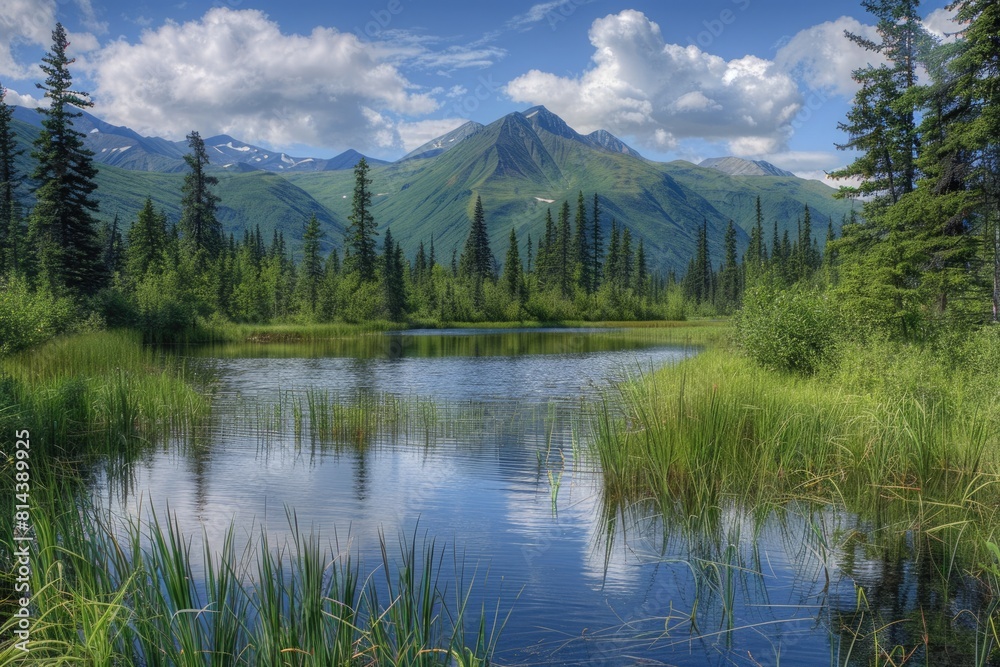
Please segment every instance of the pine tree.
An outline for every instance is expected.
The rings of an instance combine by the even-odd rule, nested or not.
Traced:
[[[880,39],[878,43],[861,35],[847,33],[848,38],[865,49],[883,57],[887,63],[877,66],[869,65],[854,72],[853,79],[861,85],[846,123],[840,123],[839,128],[849,135],[849,140],[837,148],[857,151],[862,154],[849,166],[830,175],[835,178],[857,177],[862,179],[862,184],[856,188],[846,188],[845,192],[851,195],[876,195],[875,203],[896,202],[903,194],[913,191],[917,181],[916,162],[919,139],[916,125],[917,97],[911,93],[915,87],[922,54],[930,47],[932,40],[918,12],[919,0],[864,0],[863,7],[878,19],[876,29]]]
[[[730,219],[724,239],[724,247],[725,257],[720,273],[720,281],[721,293],[718,298],[723,311],[730,312],[739,306],[741,289],[740,280],[740,272],[738,264],[736,243],[737,239],[735,224]]]
[[[111,223],[102,224],[99,234],[99,239],[102,250],[102,262],[105,274],[112,277],[120,275],[124,267],[124,243],[119,225],[119,217],[116,213]]]
[[[590,248],[587,236],[587,221],[585,201],[583,192],[579,190],[576,210],[574,244],[575,251],[574,264],[577,275],[577,285],[588,294],[592,291]]]
[[[572,239],[570,221],[570,207],[568,201],[564,201],[560,210],[557,240],[558,284],[562,295],[565,299],[571,296],[573,284]]]
[[[503,273],[503,282],[509,298],[523,302],[523,282],[522,269],[515,230],[512,227],[509,239],[509,244],[506,256]]]
[[[412,280],[415,285],[422,286],[427,275],[427,263],[425,249],[422,239],[419,243],[418,249],[414,263]]]
[[[967,26],[963,33],[965,47],[950,66],[957,75],[954,87],[955,97],[975,113],[963,115],[956,124],[954,133],[961,145],[969,154],[964,161],[969,163],[969,177],[975,199],[977,217],[982,221],[981,228],[988,247],[987,253],[991,284],[992,322],[1000,322],[1000,46],[997,42],[997,36],[1000,32],[1000,5],[988,0],[957,0],[948,8],[957,10],[956,20]]]
[[[617,288],[620,287],[619,280],[621,271],[620,268],[620,238],[616,220],[613,217],[612,221],[609,244],[607,256],[605,264],[605,281],[613,287]]]
[[[475,283],[480,283],[485,280],[496,280],[496,260],[490,247],[489,240],[481,198],[477,196],[472,224],[459,263],[459,273],[464,277],[471,280]]]
[[[320,255],[320,241],[323,235],[317,217],[313,214],[306,225],[303,236],[303,256],[300,274],[300,278],[309,314],[314,314],[317,310],[320,288],[324,275],[323,261]]]
[[[358,273],[363,282],[373,282],[376,276],[376,249],[375,238],[378,234],[375,228],[375,221],[371,210],[372,206],[370,186],[372,182],[368,175],[369,167],[363,156],[354,168],[355,182],[352,203],[352,212],[349,217],[350,223],[347,232],[346,246],[351,250],[349,270]]]
[[[745,280],[748,285],[758,278],[763,272],[766,259],[766,251],[764,243],[763,218],[759,194],[756,199],[755,224],[751,231],[750,240],[747,251],[744,257],[744,264]]]
[[[404,275],[405,271],[401,249],[395,242],[391,234],[391,230],[387,228],[384,236],[382,262],[382,283],[385,307],[389,318],[394,321],[401,320],[406,308],[406,293]]]
[[[23,233],[15,191],[22,181],[15,167],[15,159],[24,152],[17,148],[16,137],[11,124],[13,109],[5,101],[7,90],[0,84],[0,275],[6,272],[16,272],[21,261],[20,256],[23,252]]]
[[[620,259],[619,281],[623,289],[627,289],[632,287],[634,255],[632,247],[632,239],[629,227],[622,225]]]
[[[595,193],[593,198],[592,221],[592,243],[591,248],[592,252],[591,261],[591,287],[590,292],[593,293],[597,291],[600,285],[600,278],[602,274],[602,267],[603,247],[601,230],[600,225],[600,208],[598,195]]]
[[[649,281],[648,269],[643,239],[640,238],[635,261],[635,289],[638,296],[643,297],[648,295]]]
[[[29,234],[41,280],[50,288],[59,291],[66,289],[73,294],[92,294],[105,285],[107,277],[103,270],[95,220],[92,215],[98,208],[98,203],[91,196],[97,186],[94,180],[98,172],[92,162],[93,153],[84,147],[84,135],[73,128],[73,120],[82,114],[71,109],[92,107],[87,93],[72,90],[72,77],[68,68],[75,60],[65,55],[69,42],[62,24],[57,24],[52,34],[52,50],[44,56],[41,67],[46,76],[45,84],[36,84],[50,101],[49,107],[36,110],[43,116],[42,129],[36,141],[33,156],[38,162],[32,178],[40,184],[35,192],[36,204],[31,217]]]
[[[222,227],[216,216],[216,209],[219,199],[210,189],[219,183],[216,177],[206,173],[209,159],[204,142],[197,131],[193,131],[186,137],[191,151],[183,157],[190,170],[185,176],[182,191],[183,195],[181,205],[182,211],[179,226],[188,255],[194,258],[198,269],[204,269],[206,260],[216,258],[223,247]]]

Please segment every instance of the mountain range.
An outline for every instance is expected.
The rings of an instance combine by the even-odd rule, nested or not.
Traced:
[[[525,246],[529,233],[535,245],[543,233],[547,207],[556,215],[564,199],[570,202],[574,215],[578,193],[584,192],[589,212],[594,192],[599,195],[605,240],[613,218],[629,227],[636,242],[642,237],[653,268],[683,271],[695,248],[699,227],[707,225],[713,263],[721,261],[723,236],[729,220],[736,222],[741,252],[755,219],[755,202],[759,195],[768,231],[774,222],[793,233],[806,205],[812,210],[813,234],[823,240],[829,219],[837,226],[853,204],[833,198],[834,190],[819,182],[801,179],[767,162],[730,157],[709,159],[698,165],[683,161],[652,162],[606,130],[583,135],[542,106],[523,111],[511,113],[485,126],[471,121],[390,163],[368,157],[374,200],[373,211],[380,230],[390,227],[408,254],[433,240],[439,260],[446,261],[464,243],[475,198],[482,196],[495,255],[502,257],[511,227]],[[352,149],[332,158],[296,157],[221,135],[204,139],[213,170],[219,176],[220,218],[226,230],[242,237],[242,230],[259,224],[266,239],[279,228],[295,252],[300,246],[304,223],[315,214],[325,232],[325,250],[340,246],[348,223],[354,180],[353,168],[362,156]],[[97,195],[104,219],[117,215],[127,227],[148,196],[172,219],[177,220],[188,142],[145,136],[85,113],[74,121],[100,168]],[[15,107],[15,129],[26,150],[20,165],[30,174],[30,144],[39,131],[39,115],[33,110]]]

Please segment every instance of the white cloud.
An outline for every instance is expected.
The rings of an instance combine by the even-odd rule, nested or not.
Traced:
[[[47,45],[51,39],[51,32],[56,22],[54,0],[0,0],[0,56],[0,75],[17,79],[26,79],[33,75],[36,70],[17,61],[14,54],[14,48],[19,44]]]
[[[578,6],[589,4],[595,0],[551,0],[533,5],[527,12],[518,15],[508,21],[506,25],[509,29],[522,30],[529,30],[542,21],[546,21],[553,29],[562,21],[574,13]]]
[[[458,69],[473,68],[482,69],[493,65],[508,54],[505,49],[489,45],[487,40],[478,40],[471,44],[456,44],[446,45],[449,39],[437,36],[395,29],[382,31],[379,35],[379,41],[370,44],[378,55],[395,64],[428,70],[436,70],[448,74]]]
[[[459,127],[469,121],[463,119],[450,118],[446,119],[431,119],[413,122],[403,122],[398,124],[397,130],[401,138],[404,150],[409,152]]]
[[[870,63],[876,66],[885,62],[881,55],[868,51],[845,37],[845,30],[872,40],[879,41],[875,27],[864,24],[853,18],[844,16],[836,20],[823,23],[800,31],[778,50],[775,60],[776,64],[800,77],[809,88],[832,91],[847,97],[852,97],[858,88],[852,77],[852,72]]]
[[[14,106],[20,106],[28,108],[48,107],[48,99],[44,98],[40,99],[36,98],[29,94],[21,94],[14,90],[6,89],[6,94],[4,100],[6,104]]]
[[[640,143],[660,149],[671,148],[678,140],[697,137],[728,142],[735,153],[779,151],[783,148],[791,131],[791,123],[803,102],[793,77],[766,60],[751,55],[729,61],[702,51],[697,47],[664,43],[659,27],[639,11],[628,10],[594,21],[589,34],[594,49],[594,66],[579,77],[563,77],[534,69],[508,83],[505,91],[514,101],[545,105],[583,133],[602,128],[635,138]]]
[[[136,45],[120,39],[110,43],[85,62],[94,80],[95,113],[114,123],[126,125],[138,131],[179,138],[196,129],[203,135],[227,132],[247,141],[276,145],[302,144],[320,147],[370,149],[402,146],[395,115],[425,114],[439,107],[433,96],[419,92],[376,48],[353,35],[318,26],[308,35],[287,35],[261,11],[214,8],[198,20],[181,25],[170,22],[155,30],[145,30]]]
[[[924,21],[924,26],[929,32],[945,42],[952,42],[956,41],[958,33],[965,29],[965,25],[957,22],[954,20],[957,13],[957,9],[940,8],[930,13]]]
[[[0,77],[22,80],[39,78],[40,73],[36,63],[23,63],[18,61],[15,55],[16,46],[27,44],[47,48],[51,46],[51,36],[56,24],[56,0],[0,0]],[[78,33],[68,32],[68,37],[71,44],[69,52],[70,57],[98,48],[98,40],[91,33]],[[83,3],[89,5],[89,0],[78,0]]]

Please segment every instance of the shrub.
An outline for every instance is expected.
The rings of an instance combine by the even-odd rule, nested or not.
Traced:
[[[0,356],[40,343],[65,330],[72,320],[74,308],[72,302],[67,298],[57,297],[44,290],[32,290],[24,279],[13,277],[6,279],[0,279]]]
[[[837,319],[833,308],[825,295],[800,287],[782,290],[767,284],[761,284],[746,290],[742,311],[736,317],[736,334],[739,345],[749,357],[765,368],[813,375],[830,356],[836,339]]]

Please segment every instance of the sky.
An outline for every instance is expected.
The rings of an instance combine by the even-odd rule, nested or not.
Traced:
[[[479,3],[451,0],[215,0],[0,0],[0,83],[8,89],[7,103],[35,106],[39,103],[40,59],[51,44],[51,31],[58,20],[68,29],[75,87],[91,94],[94,115],[145,134],[179,140],[195,129],[205,137],[220,134],[296,156],[330,157],[350,148],[381,159],[394,159],[471,119],[485,124],[541,103],[583,134],[605,128],[653,160],[693,160],[729,155],[766,160],[806,178],[818,178],[851,160],[834,146],[847,138],[838,128],[856,90],[850,72],[878,59],[846,39],[843,31],[874,37],[873,20],[856,1],[722,0],[679,1],[531,0]],[[920,5],[928,30],[946,39],[958,29],[942,0],[928,0]]]

